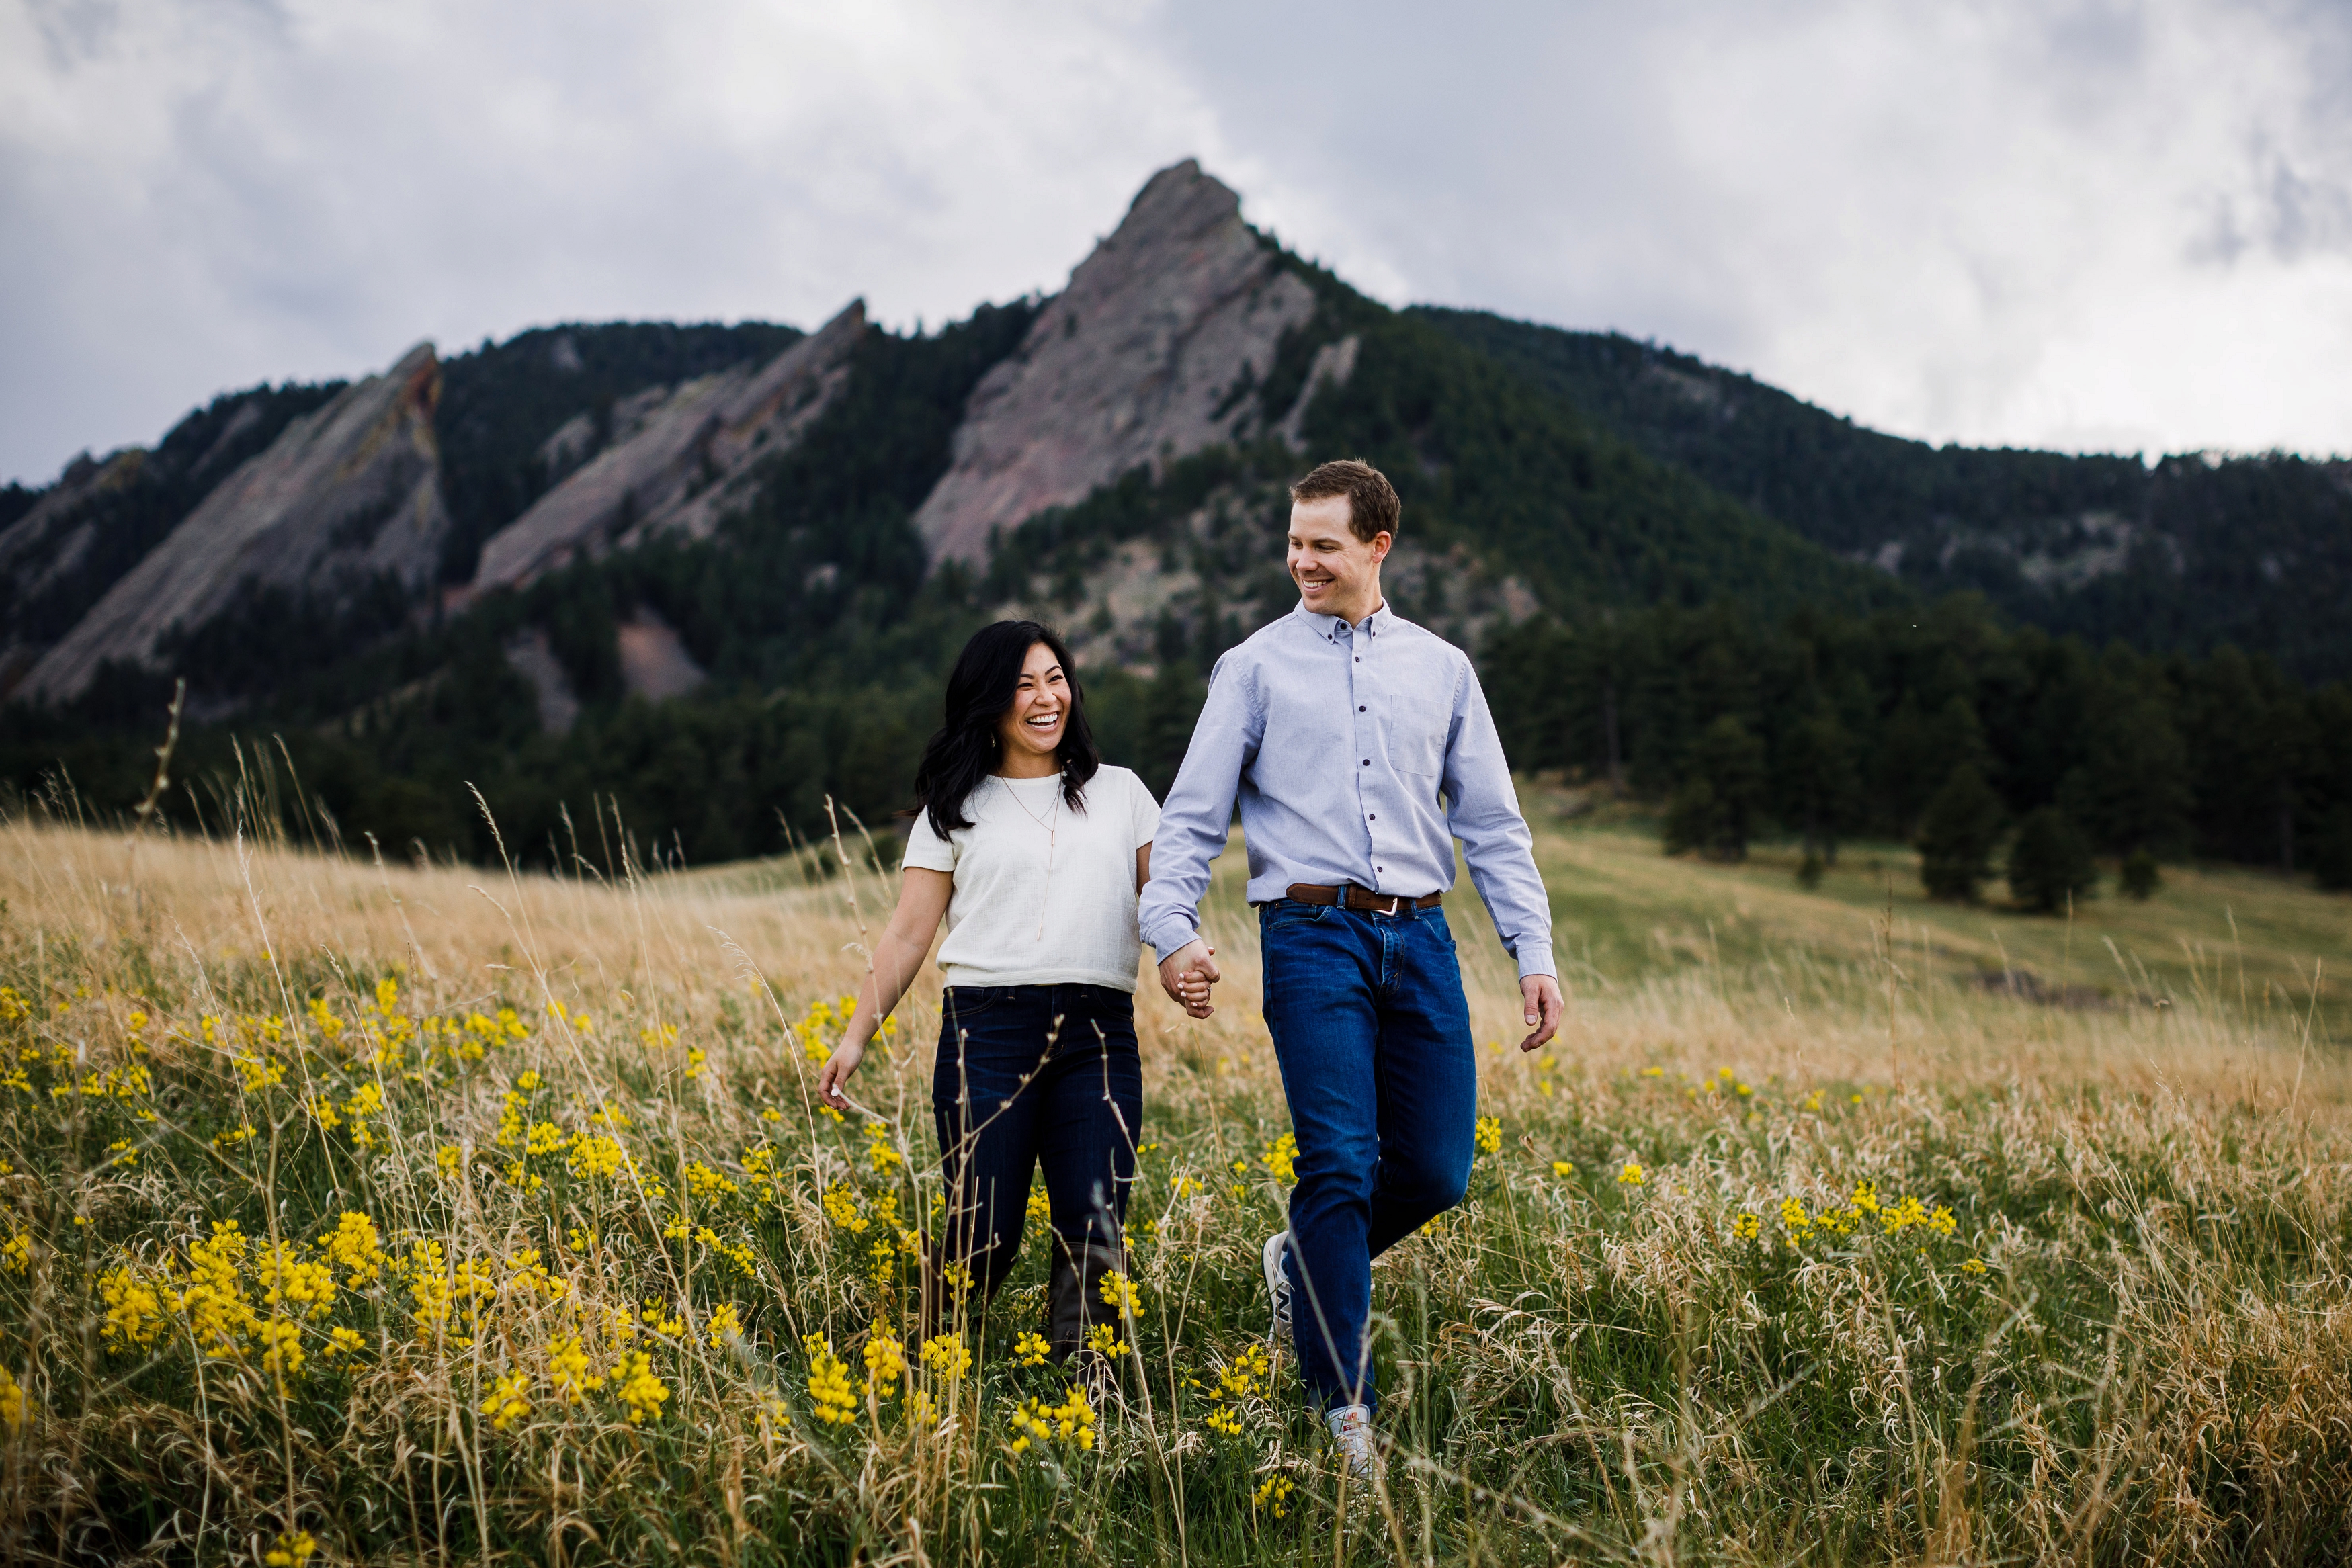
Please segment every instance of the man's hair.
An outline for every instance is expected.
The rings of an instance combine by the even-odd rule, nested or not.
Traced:
[[[1359,539],[1369,544],[1380,532],[1397,533],[1401,511],[1400,497],[1384,476],[1369,465],[1354,458],[1322,463],[1289,488],[1293,502],[1310,502],[1342,495],[1349,499],[1350,529]]]

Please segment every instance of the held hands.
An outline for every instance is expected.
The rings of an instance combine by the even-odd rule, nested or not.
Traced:
[[[1213,949],[1197,937],[1163,959],[1158,967],[1164,992],[1193,1019],[1206,1019],[1214,1011],[1210,1000],[1211,986],[1223,977],[1213,962]]]
[[[1523,977],[1521,983],[1525,1009],[1523,1021],[1530,1027],[1530,1033],[1519,1043],[1521,1051],[1533,1051],[1551,1040],[1557,1032],[1564,1015],[1564,998],[1555,977],[1537,975]]]

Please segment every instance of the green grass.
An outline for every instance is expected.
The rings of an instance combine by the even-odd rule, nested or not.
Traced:
[[[858,962],[847,890],[873,923],[882,880],[750,866],[602,886],[348,865],[295,854],[12,829],[0,866],[4,1059],[22,1080],[1,1088],[0,1554],[17,1561],[257,1561],[310,1542],[315,1562],[762,1563],[2305,1562],[2337,1549],[2352,1490],[2352,1196],[2345,1131],[2352,1073],[2290,1015],[2213,985],[2153,1006],[2118,980],[2110,1006],[2045,1007],[1976,986],[1969,925],[1992,925],[2018,964],[2064,953],[2062,925],[1897,900],[1893,943],[1860,864],[1809,895],[1760,855],[1740,869],[1665,860],[1627,826],[1545,827],[1538,849],[1580,956],[1570,1025],[1551,1051],[1516,1054],[1516,989],[1466,894],[1454,912],[1482,1051],[1482,1144],[1469,1200],[1375,1267],[1385,1479],[1344,1490],[1286,1366],[1218,1386],[1265,1338],[1257,1244],[1280,1223],[1282,1100],[1255,1005],[1255,943],[1228,856],[1210,911],[1231,979],[1204,1024],[1143,993],[1149,1144],[1129,1226],[1143,1309],[1093,1442],[1016,1441],[1023,1401],[1060,1402],[1067,1385],[1014,1354],[1042,1308],[1043,1247],[959,1336],[976,1362],[954,1377],[921,1363],[898,1228],[927,1228],[939,1179],[927,1103],[936,1012],[919,988],[898,1039],[852,1086],[873,1119],[837,1124],[811,1111],[805,1083]],[[269,1249],[310,1262],[347,1213],[367,1216],[387,1257],[372,1278],[343,1264],[320,1312],[270,1292]],[[2246,905],[2271,934],[2318,929],[2329,905],[2278,886]],[[2168,916],[2101,903],[2126,966]],[[852,1418],[828,1421],[809,1335],[845,1364]],[[2292,972],[2293,941],[2248,937],[2248,973]],[[425,1025],[514,1009],[498,1031]],[[598,1388],[562,1382],[572,1339]],[[249,1239],[221,1263],[216,1224]]]
[[[2167,866],[2162,888],[2144,903],[2117,894],[2110,866],[2097,893],[2064,916],[2031,915],[2008,904],[2005,884],[1990,883],[1976,905],[1932,901],[1920,889],[1915,852],[1901,844],[1849,843],[1811,892],[1796,880],[1801,853],[1794,843],[1759,843],[1737,865],[1661,854],[1652,824],[1630,813],[1608,812],[1540,822],[1539,862],[1552,896],[1557,944],[1581,980],[1602,989],[1716,967],[1740,972],[1791,956],[1870,965],[1886,951],[1889,926],[1899,963],[1963,983],[2021,975],[2073,1005],[2224,1005],[2252,1019],[2313,1017],[2315,1038],[2342,1040],[2352,1024],[2352,900],[2260,871],[2220,866]],[[1538,815],[1558,800],[1537,789],[1528,803]]]

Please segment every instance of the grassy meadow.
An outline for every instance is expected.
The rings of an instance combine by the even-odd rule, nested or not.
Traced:
[[[2253,874],[2178,872],[2148,904],[2094,900],[2068,922],[1924,904],[1897,852],[1857,845],[1811,894],[1771,852],[1731,869],[1662,858],[1634,823],[1579,816],[1531,793],[1572,1003],[1559,1042],[1523,1059],[1511,973],[1466,891],[1455,907],[1485,1082],[1471,1198],[1376,1266],[1387,1468],[1377,1486],[1344,1488],[1267,1333],[1257,1245],[1280,1221],[1287,1121],[1256,1005],[1255,936],[1226,856],[1209,916],[1230,980],[1205,1023],[1139,993],[1148,1101],[1119,1402],[1095,1415],[1022,1345],[1042,1316],[1045,1251],[1035,1229],[997,1302],[925,1343],[912,1316],[912,1253],[940,1202],[927,1098],[938,992],[928,976],[852,1089],[868,1113],[837,1122],[808,1092],[893,889],[852,833],[845,856],[649,873],[595,832],[564,878],[380,863],[294,847],[268,827],[142,841],[32,817],[0,828],[0,1558],[24,1562],[440,1563],[2300,1563],[2340,1558],[2352,1520],[2352,1214],[2343,1039],[2352,907]]]

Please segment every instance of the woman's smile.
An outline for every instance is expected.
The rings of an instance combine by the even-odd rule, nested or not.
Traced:
[[[1042,642],[1031,646],[1018,676],[1013,696],[998,722],[998,771],[1014,777],[1047,777],[1059,770],[1058,751],[1065,737],[1072,699],[1069,679],[1053,648]]]

